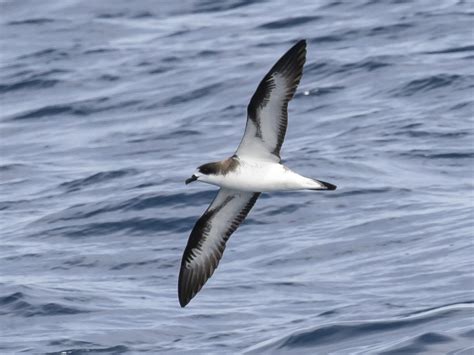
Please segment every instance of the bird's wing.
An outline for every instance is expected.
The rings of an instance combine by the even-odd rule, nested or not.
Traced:
[[[245,192],[221,188],[213,201],[205,212],[196,223],[192,231],[183,255],[181,265],[178,284],[178,293],[180,305],[183,307],[196,295],[215,270],[223,254],[225,248],[226,242],[232,234],[246,217],[261,193]]]
[[[280,151],[285,135],[287,127],[287,111],[288,103],[293,97],[301,78],[306,55],[306,41],[302,40],[297,43],[282,56],[261,81],[248,106],[247,112],[248,116],[244,135],[236,153],[240,157],[256,158],[261,160],[280,161]]]

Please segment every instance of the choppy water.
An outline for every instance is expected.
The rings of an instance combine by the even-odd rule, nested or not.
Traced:
[[[474,337],[473,180],[474,7],[467,1],[253,1],[243,0],[215,1],[17,1],[1,1],[1,144],[0,353],[98,353],[177,352],[202,353],[433,354],[472,354]],[[186,309],[180,309],[176,293],[179,262],[191,228],[215,194],[215,188],[203,184],[183,185],[197,165],[233,154],[244,129],[246,105],[261,78],[279,56],[299,38],[308,38],[308,59],[300,89],[291,104],[289,129],[282,153],[287,165],[303,174],[338,184],[334,193],[263,193],[244,225],[232,236],[218,271]]]

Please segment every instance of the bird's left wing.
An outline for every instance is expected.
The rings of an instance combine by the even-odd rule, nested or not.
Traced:
[[[181,265],[178,284],[178,293],[180,305],[184,307],[199,291],[216,269],[225,249],[226,242],[232,234],[246,217],[261,193],[245,192],[221,188],[212,203],[196,223],[192,231],[183,255]]]
[[[286,132],[288,115],[287,110],[289,101],[292,99],[302,76],[306,53],[306,41],[302,40],[297,43],[284,54],[264,77],[250,101],[247,111],[247,121],[244,135],[236,153],[239,157],[280,162],[280,151]]]

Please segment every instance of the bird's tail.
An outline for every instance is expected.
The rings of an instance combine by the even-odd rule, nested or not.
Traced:
[[[310,179],[315,183],[314,186],[315,187],[306,188],[309,190],[336,190],[337,186],[333,184],[323,181],[314,179]]]

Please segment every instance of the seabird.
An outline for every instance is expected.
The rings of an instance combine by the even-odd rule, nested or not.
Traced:
[[[228,239],[244,220],[262,192],[302,190],[335,190],[336,186],[326,182],[305,177],[298,174],[281,164],[280,151],[287,128],[287,106],[294,95],[301,78],[306,55],[306,40],[300,40],[282,56],[265,76],[258,86],[247,108],[247,122],[243,137],[234,155],[227,159],[199,166],[194,174],[184,182],[188,184],[194,181],[199,181],[219,186],[220,189],[208,208],[196,223],[189,237],[181,262],[178,285],[178,294],[181,307],[186,306],[212,275],[222,256]]]

